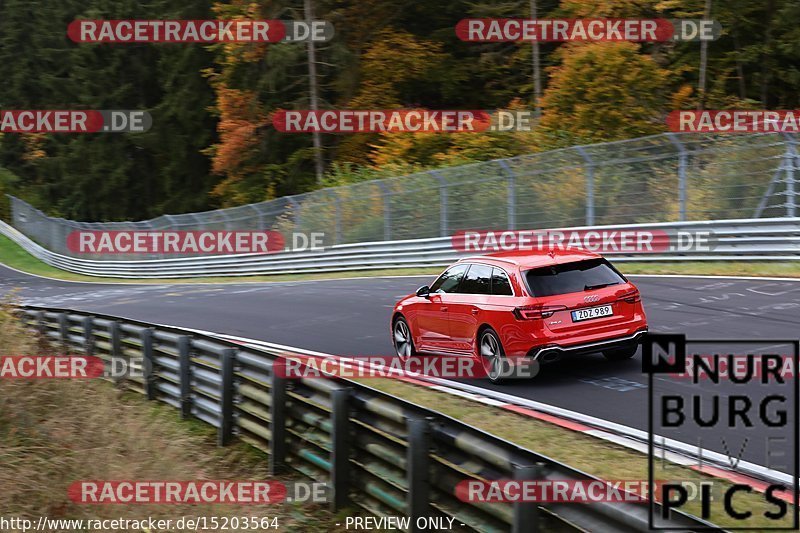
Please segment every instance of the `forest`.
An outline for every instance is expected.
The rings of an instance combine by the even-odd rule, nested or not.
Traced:
[[[132,220],[246,204],[327,187],[581,144],[625,139],[667,131],[665,116],[675,109],[796,109],[800,103],[800,3],[790,0],[442,0],[290,0],[286,1],[136,0],[1,0],[0,5],[0,63],[5,71],[0,88],[0,109],[147,109],[154,123],[146,133],[106,134],[0,134],[0,193],[21,197],[51,215],[86,221]],[[309,109],[313,99],[320,109],[533,109],[540,115],[531,132],[324,134],[317,150],[310,134],[279,133],[272,125],[271,116],[281,109]],[[67,26],[76,19],[259,19],[303,20],[309,18],[331,22],[336,34],[329,42],[316,44],[311,69],[309,47],[303,42],[188,44],[173,43],[77,44],[67,37]],[[711,18],[722,24],[722,37],[703,46],[697,42],[574,42],[570,43],[466,42],[457,37],[455,27],[462,18]]]

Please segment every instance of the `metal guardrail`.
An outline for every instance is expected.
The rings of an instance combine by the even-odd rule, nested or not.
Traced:
[[[410,516],[413,532],[417,517],[453,518],[467,530],[483,532],[495,531],[536,532],[555,525],[593,532],[648,531],[648,503],[466,503],[456,497],[455,487],[459,481],[513,479],[596,480],[587,474],[448,417],[361,384],[337,378],[287,380],[273,373],[275,361],[290,354],[285,351],[244,346],[195,332],[116,317],[61,309],[25,306],[19,311],[26,325],[67,353],[81,353],[101,358],[109,368],[113,359],[125,358],[127,369],[142,370],[139,378],[133,371],[117,380],[118,384],[179,409],[183,418],[195,417],[217,428],[219,446],[226,446],[235,436],[268,454],[271,474],[290,471],[327,484],[332,488],[331,509],[358,508],[369,514]],[[682,531],[713,526],[695,517],[674,510],[669,524]]]
[[[8,237],[35,257],[56,268],[84,275],[131,279],[208,277],[355,271],[377,269],[415,268],[447,265],[465,254],[455,249],[450,237],[396,241],[387,241],[333,246],[320,251],[284,252],[268,254],[250,254],[169,259],[105,261],[72,258],[47,250],[4,222],[0,221],[0,233]],[[617,261],[711,261],[728,260],[751,261],[789,261],[800,260],[800,217],[685,222],[678,222],[571,228],[577,230],[589,229],[618,230],[711,231],[717,242],[712,252],[695,251],[642,253],[608,252],[604,254]]]
[[[415,375],[414,380],[427,382],[438,387],[437,390],[451,391],[456,394],[466,393],[474,398],[482,398],[508,405],[525,407],[535,412],[547,414],[563,420],[571,421],[597,430],[591,435],[603,439],[602,433],[608,435],[607,439],[617,444],[626,439],[631,443],[647,446],[649,438],[647,431],[549,404],[455,380],[431,376]],[[732,472],[771,483],[792,484],[792,475],[740,459],[732,471],[730,459],[727,455],[660,435],[654,435],[653,443],[655,452],[664,460],[665,454],[687,458],[698,464],[709,464],[723,471]],[[246,339],[236,336],[209,333],[219,338],[243,343],[258,348],[277,348],[289,349],[284,346],[255,339]],[[298,348],[293,350],[308,357],[336,358],[344,364],[357,358],[337,356]],[[686,342],[703,342],[702,340],[694,339]],[[202,330],[192,330],[197,333],[208,333]]]

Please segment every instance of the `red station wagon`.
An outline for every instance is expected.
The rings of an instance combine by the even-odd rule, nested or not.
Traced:
[[[424,286],[396,304],[392,319],[392,338],[398,357],[407,358],[419,353],[481,357],[490,380],[497,383],[503,379],[502,365],[511,366],[526,358],[531,358],[541,364],[553,362],[569,354],[600,352],[609,360],[623,360],[634,356],[641,338],[648,330],[639,290],[600,255],[582,250],[556,249],[549,252],[513,251],[461,259],[442,273],[430,287]]]

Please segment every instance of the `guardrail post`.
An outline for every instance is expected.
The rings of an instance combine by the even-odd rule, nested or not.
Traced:
[[[448,208],[449,193],[447,181],[439,171],[433,170],[428,172],[439,181],[440,209],[439,232],[439,237],[446,237],[449,233]]]
[[[391,192],[386,184],[381,180],[377,180],[376,182],[382,191],[383,210],[384,220],[384,240],[388,241],[391,240],[392,229],[391,214]]]
[[[155,379],[153,372],[154,368],[153,355],[153,328],[146,328],[141,331],[142,354],[143,358],[142,362],[143,368],[143,378],[145,393],[148,400],[156,400]]]
[[[44,311],[39,310],[35,314],[36,327],[41,338],[44,339],[46,335],[47,328],[45,322],[45,315]]]
[[[526,502],[515,502],[513,505],[513,516],[512,533],[535,533],[539,531],[539,506],[537,502]],[[513,468],[512,479],[516,481],[532,481],[540,479],[542,471],[542,465],[524,466],[515,465]]]
[[[218,211],[221,215],[224,220],[225,231],[226,230],[234,230],[236,229],[232,222],[231,218],[228,213],[225,209],[219,209]]]
[[[109,326],[109,330],[111,349],[111,371],[118,367],[115,362],[123,358],[121,343],[121,332],[120,323],[116,321],[112,321]],[[124,367],[125,371],[124,375],[114,375],[114,381],[118,383],[127,377],[130,367],[130,361],[126,358]]]
[[[221,360],[221,423],[218,432],[218,446],[225,446],[232,440],[234,423],[233,418],[233,408],[235,387],[234,380],[234,365],[236,357],[236,350],[232,348],[223,350]]]
[[[795,217],[796,211],[796,189],[795,184],[794,171],[796,152],[796,146],[797,142],[795,138],[792,134],[784,133],[787,145],[787,149],[784,155],[786,176],[785,175],[786,187],[786,217]]]
[[[416,526],[417,518],[430,516],[430,442],[429,419],[407,419],[408,443],[406,458],[407,492],[407,502],[408,515],[411,519],[410,532],[417,533],[424,530]]]
[[[351,432],[349,407],[350,388],[344,388],[333,390],[331,394],[332,409],[331,414],[332,429],[331,434],[332,441],[331,462],[331,483],[333,490],[333,496],[331,502],[331,508],[334,512],[347,507],[349,503],[350,481],[350,448]]]
[[[166,220],[169,225],[169,229],[172,230],[177,230],[178,228],[173,219],[172,215],[169,215],[165,214],[161,216]]]
[[[300,232],[300,228],[302,224],[302,221],[300,213],[300,206],[296,199],[292,196],[287,196],[286,200],[291,206],[291,210],[293,218],[295,232]]]
[[[679,152],[678,170],[679,184],[678,192],[679,198],[679,221],[683,221],[687,220],[687,177],[686,173],[687,167],[687,151],[684,145],[678,139],[674,133],[668,133],[667,135],[669,139]]]
[[[181,396],[180,400],[181,412],[181,418],[185,419],[189,418],[191,411],[191,365],[190,350],[191,340],[189,336],[183,335],[178,338],[179,363],[180,379],[180,386]]]
[[[586,162],[586,215],[586,225],[589,226],[594,225],[595,217],[594,163],[592,159],[582,146],[574,147]]]
[[[337,194],[334,200],[335,210],[335,216],[334,239],[334,244],[342,244],[342,222],[341,201]]]
[[[52,221],[48,221],[47,244],[47,248],[50,250],[56,250],[61,253],[65,253],[64,246],[60,243],[65,242],[62,238],[62,236],[68,233],[63,229],[64,227],[63,223],[53,223]],[[67,250],[68,253],[74,256],[73,252]]]
[[[67,314],[62,312],[57,315],[57,320],[59,327],[59,331],[62,348],[66,354],[70,351],[68,335],[69,335],[68,323]]]
[[[263,214],[259,208],[255,206],[260,204],[248,204],[248,208],[249,207],[256,212],[255,216],[257,221],[258,221],[256,227],[259,231],[263,231],[267,229],[265,226]]]
[[[92,316],[86,316],[83,321],[84,348],[84,352],[86,356],[93,356],[94,352],[94,341],[93,330],[94,322]]]
[[[269,466],[269,472],[272,475],[282,472],[285,468],[286,456],[286,445],[287,439],[286,434],[287,382],[285,378],[276,376],[273,369],[271,380],[271,404],[270,406],[271,432]]]
[[[510,231],[516,229],[516,175],[506,160],[499,160],[498,163],[507,174],[507,226]]]
[[[781,176],[784,172],[786,160],[784,158],[776,171],[775,171],[765,192],[762,196],[752,218],[760,218],[770,199],[774,194],[777,183],[781,181]]]

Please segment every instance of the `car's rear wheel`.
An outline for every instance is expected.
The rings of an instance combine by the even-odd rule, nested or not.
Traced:
[[[492,383],[500,383],[503,381],[504,373],[507,363],[502,345],[496,332],[491,329],[486,329],[480,335],[478,345],[478,350],[488,378]]]
[[[608,360],[613,361],[620,361],[630,359],[636,354],[638,347],[637,343],[633,345],[611,350],[607,350],[602,353]]]
[[[393,342],[397,356],[403,360],[406,360],[418,354],[417,353],[413,343],[413,339],[407,321],[402,317],[398,317],[395,321],[393,327]]]

